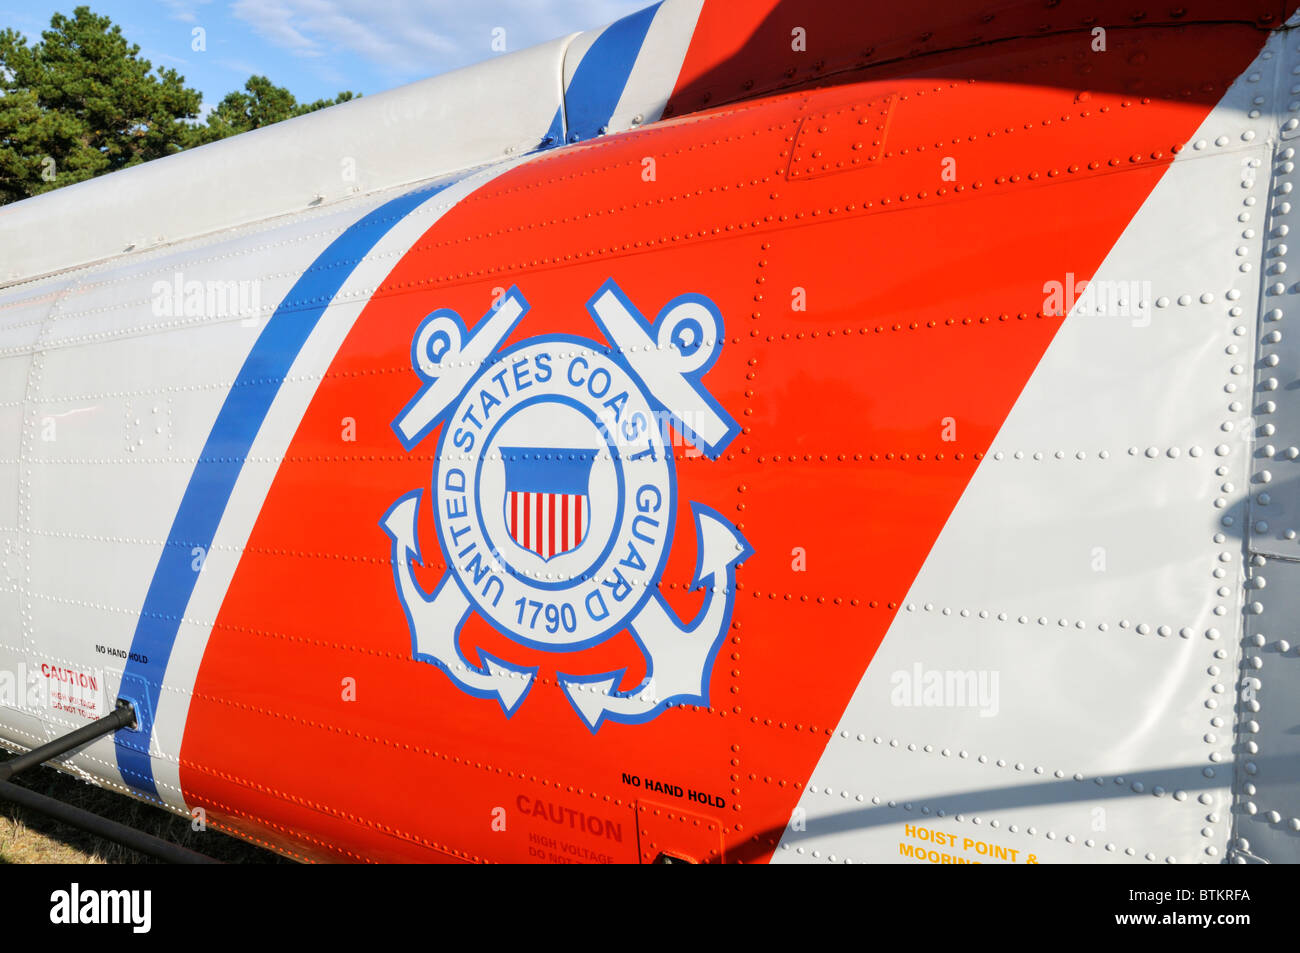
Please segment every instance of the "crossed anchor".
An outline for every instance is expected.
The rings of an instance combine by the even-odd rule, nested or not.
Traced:
[[[690,623],[683,623],[656,590],[626,624],[646,656],[647,678],[632,692],[617,691],[625,670],[585,676],[559,674],[559,683],[575,710],[594,733],[606,719],[631,723],[650,719],[671,704],[706,703],[712,666],[730,620],[735,589],[735,567],[753,552],[747,541],[724,517],[706,505],[692,504],[697,540],[697,561],[691,589],[705,589],[705,601]],[[721,342],[721,322],[715,308],[702,297],[687,295],[673,301],[649,327],[612,279],[587,303],[588,311],[683,435],[705,455],[715,459],[740,429],[698,380],[714,360]],[[417,521],[422,490],[415,490],[398,499],[380,521],[390,538],[396,584],[406,611],[416,657],[437,665],[458,688],[474,696],[495,698],[509,718],[523,701],[539,669],[513,665],[479,650],[482,666],[473,665],[458,648],[458,636],[473,607],[449,569],[432,592],[425,591],[414,577],[410,560],[420,561]],[[413,365],[425,383],[392,425],[408,452],[442,422],[480,368],[523,318],[530,306],[513,286],[468,335],[459,317],[449,309],[436,312],[423,322],[412,347]]]

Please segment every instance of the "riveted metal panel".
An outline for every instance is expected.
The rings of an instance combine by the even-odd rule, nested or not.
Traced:
[[[1293,249],[1300,236],[1300,211],[1294,207],[1296,145],[1283,138],[1272,155],[1269,212],[1266,228],[1267,239],[1261,279],[1262,293],[1257,349],[1254,354],[1253,437],[1250,544],[1252,552],[1300,560],[1300,296],[1295,270],[1300,259]],[[1300,102],[1291,99],[1279,118],[1283,131],[1300,129]],[[1300,52],[1288,48],[1287,64],[1300,64]]]
[[[722,831],[724,825],[717,817],[684,810],[677,806],[641,799],[636,803],[636,818],[640,863],[653,863],[662,855],[695,863],[719,863],[725,860]]]
[[[1295,686],[1300,683],[1300,562],[1256,555],[1252,560],[1248,584],[1249,599],[1240,662],[1236,716],[1236,782],[1233,814],[1237,840],[1233,846],[1243,859],[1262,858],[1274,862],[1300,862],[1300,695]]]
[[[1268,200],[1269,111],[1256,108],[1270,94],[1283,38],[1275,37],[1183,149],[1086,287],[1063,292],[1073,307],[944,528],[800,799],[801,825],[788,827],[775,859],[964,862],[1216,862],[1231,850],[1233,671],[1240,627],[1250,453],[1250,383],[1264,216]],[[1074,284],[1074,275],[1044,275],[1044,291]]]
[[[846,105],[804,117],[794,143],[787,179],[810,178],[868,167],[884,154],[891,115],[896,106],[897,95],[889,95]]]
[[[1239,861],[1300,862],[1300,695],[1295,689],[1300,682],[1300,520],[1300,341],[1294,244],[1300,217],[1295,208],[1295,137],[1300,131],[1299,44],[1293,29],[1279,43],[1269,44],[1280,56],[1275,102],[1251,101],[1255,110],[1270,112],[1278,130],[1267,165],[1258,172],[1269,181],[1268,217],[1260,226],[1265,245],[1260,276],[1261,298],[1253,356],[1252,454],[1248,523],[1244,528],[1249,560],[1240,648],[1236,663],[1234,830],[1233,859]]]

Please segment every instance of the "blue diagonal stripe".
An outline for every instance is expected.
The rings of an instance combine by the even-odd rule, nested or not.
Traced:
[[[222,406],[186,488],[148,590],[122,680],[122,695],[136,702],[138,731],[118,731],[115,740],[118,767],[124,780],[139,792],[158,798],[148,747],[162,683],[183,617],[198,579],[193,551],[196,546],[207,554],[250,448],[290,368],[328,306],[357,265],[397,222],[454,182],[447,181],[399,196],[369,213],[337,237],[298,280],[264,327],[243,365]]]
[[[625,89],[654,17],[662,5],[662,1],[615,22],[605,29],[583,56],[566,91],[564,109],[567,126],[568,141],[574,142],[595,137],[607,126]],[[560,126],[558,111],[550,134],[554,136]]]

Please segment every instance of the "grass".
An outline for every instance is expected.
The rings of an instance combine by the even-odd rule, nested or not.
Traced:
[[[287,859],[209,827],[204,831],[193,831],[190,819],[109,790],[100,788],[44,765],[26,772],[15,779],[14,783],[227,863],[290,863]],[[0,798],[0,864],[85,864],[156,863],[160,861],[6,801]]]

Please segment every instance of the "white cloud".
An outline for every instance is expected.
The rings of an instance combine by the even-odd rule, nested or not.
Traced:
[[[301,56],[319,56],[323,54],[316,42],[296,28],[293,22],[295,15],[294,7],[299,5],[290,0],[237,0],[231,8],[234,15],[248,23],[259,35],[275,45]]]
[[[218,65],[245,78],[257,75],[265,75],[267,71],[261,66],[247,60],[222,58],[217,61]]]
[[[165,53],[155,50],[146,48],[141,51],[144,57],[148,59],[152,62],[159,62],[184,66],[190,66],[190,61],[184,58]]]
[[[236,0],[230,10],[265,40],[297,56],[319,59],[341,51],[358,55],[397,80],[423,78],[496,55],[491,46],[495,29],[504,29],[507,49],[513,51],[575,32],[595,28],[650,4],[651,0],[548,0],[400,0]]]
[[[192,23],[196,21],[199,9],[212,1],[210,0],[161,0],[161,4],[171,11],[169,19]]]

